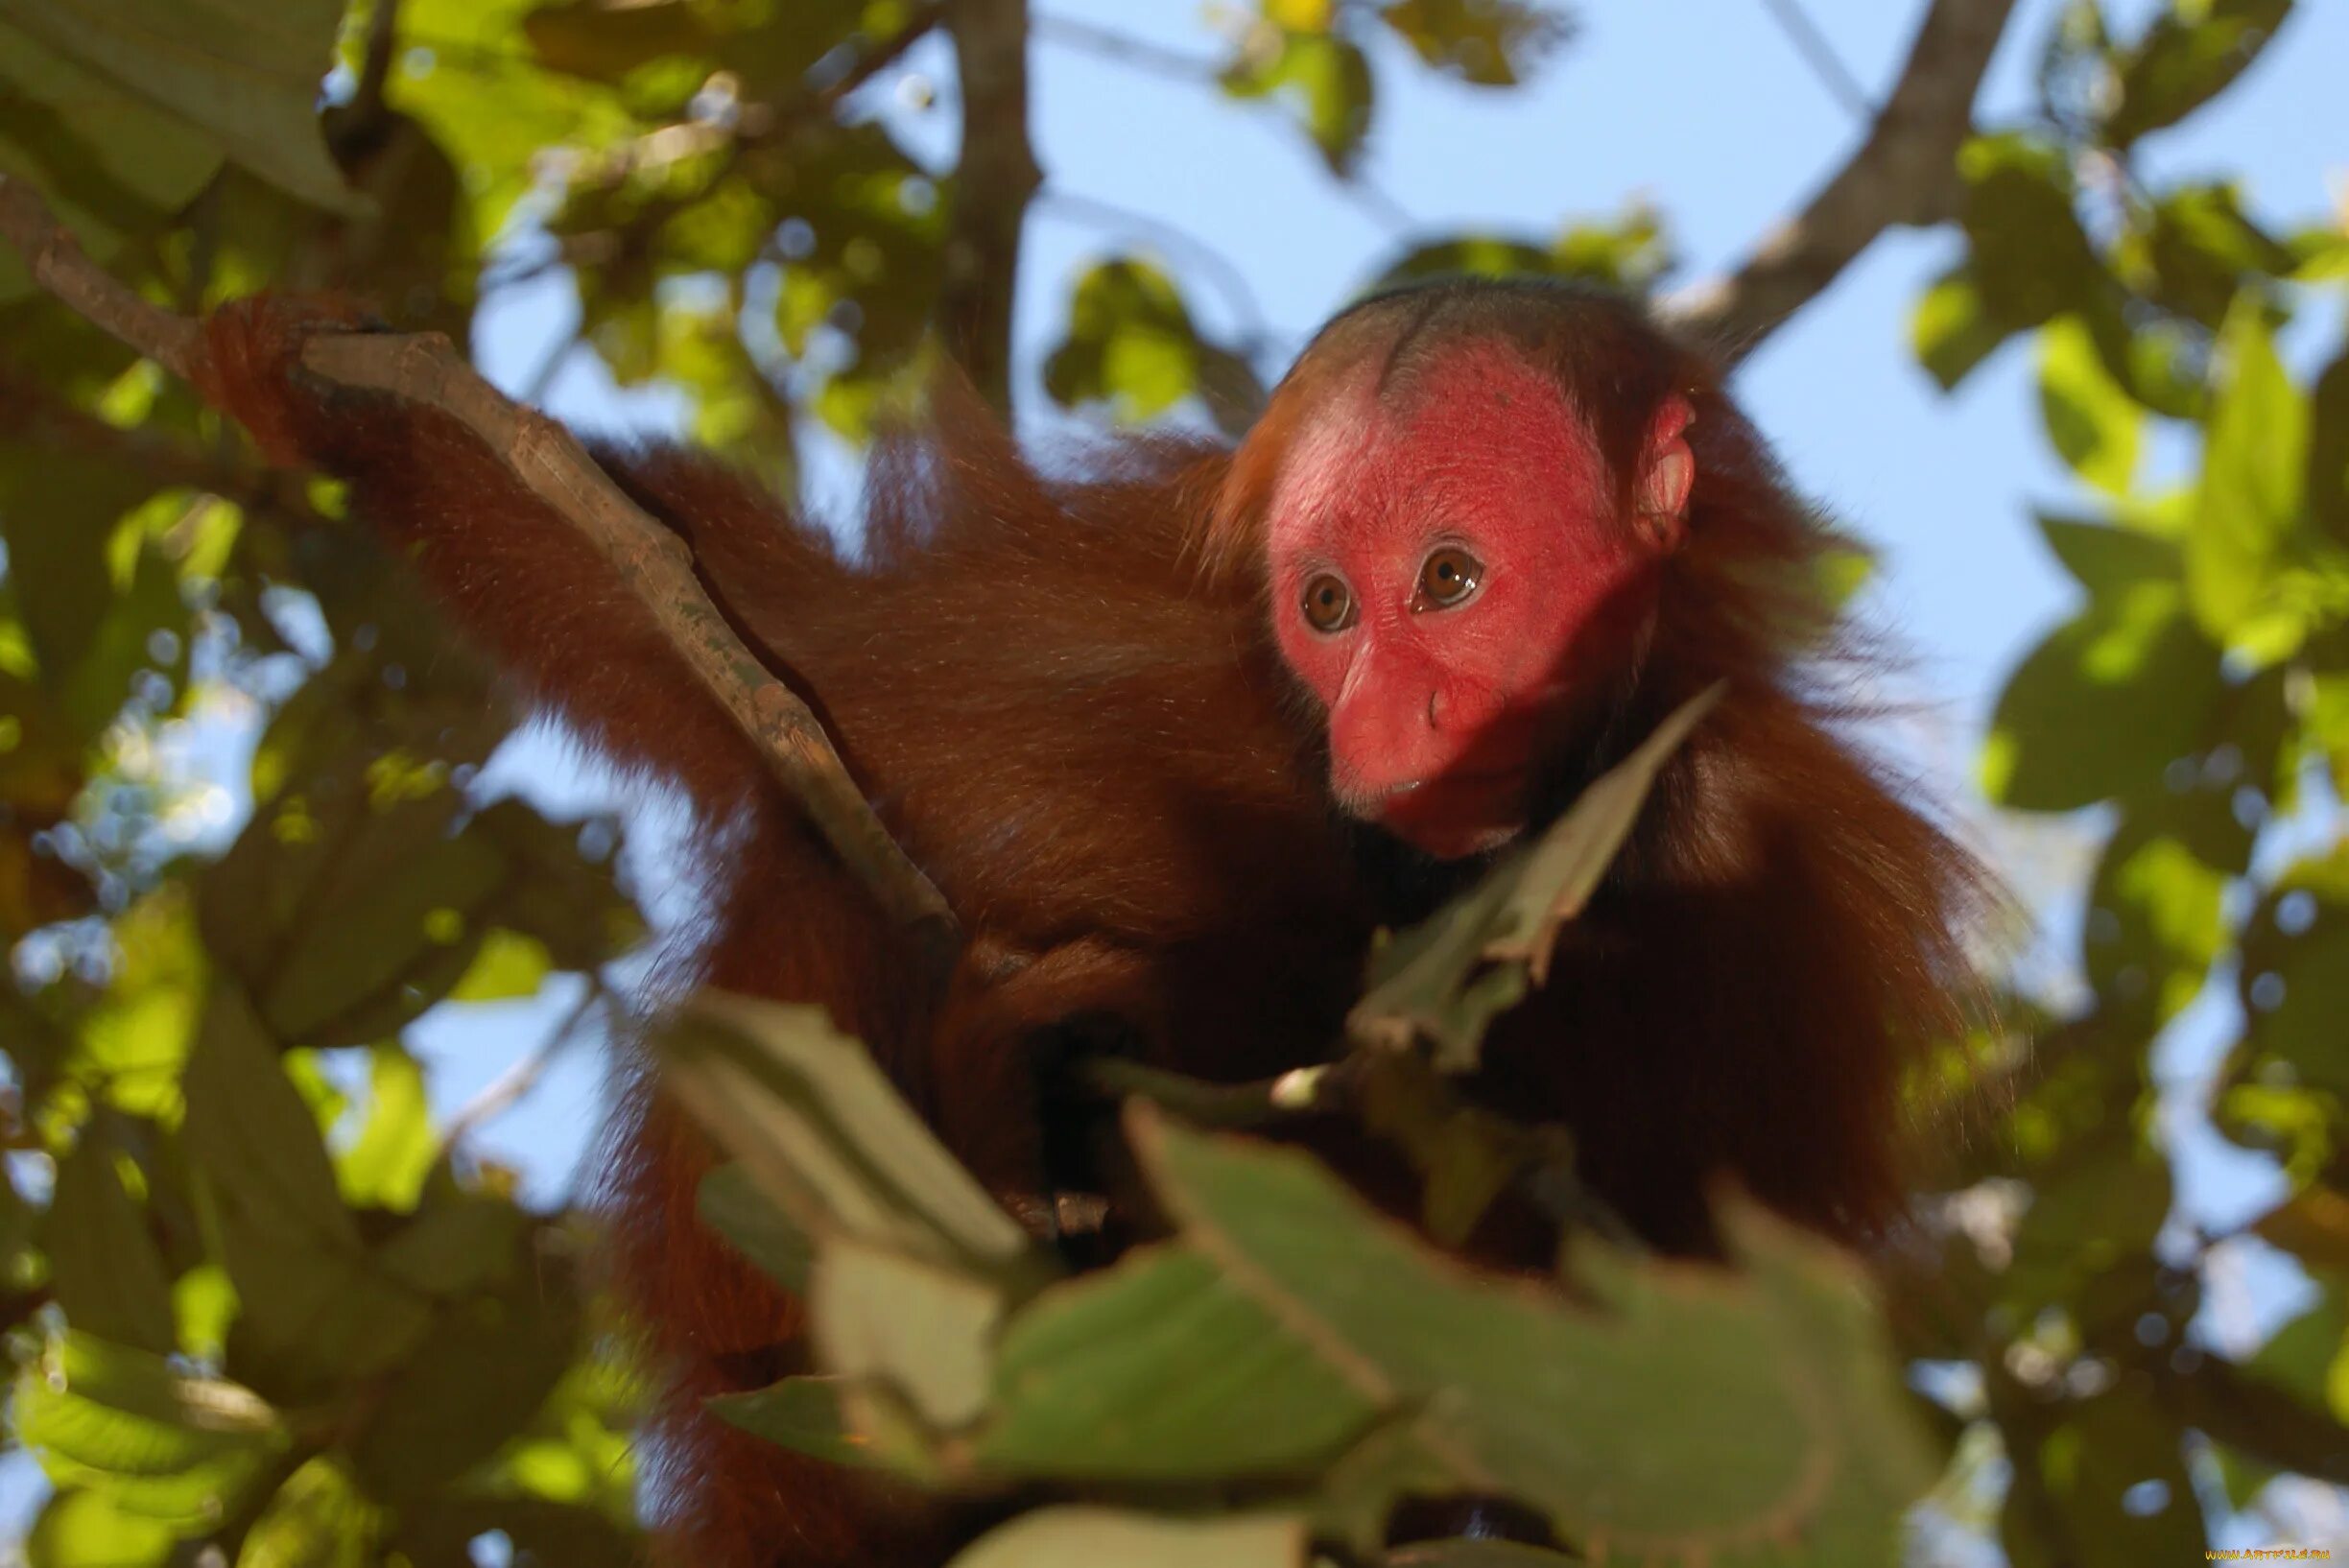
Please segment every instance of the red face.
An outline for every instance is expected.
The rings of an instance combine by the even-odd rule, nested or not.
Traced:
[[[1279,472],[1267,527],[1277,638],[1287,662],[1328,709],[1333,791],[1341,805],[1434,855],[1452,859],[1497,847],[1524,829],[1541,742],[1577,690],[1612,606],[1679,539],[1695,465],[1683,434],[1692,415],[1677,397],[1659,411],[1643,459],[1632,517],[1624,517],[1596,443],[1556,383],[1499,346],[1465,347],[1420,374],[1402,397],[1377,398],[1375,368],[1357,370],[1303,427]]]

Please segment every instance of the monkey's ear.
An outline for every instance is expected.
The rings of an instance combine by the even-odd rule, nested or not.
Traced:
[[[1696,473],[1696,459],[1685,435],[1696,415],[1688,399],[1675,395],[1665,401],[1654,418],[1641,461],[1635,495],[1636,523],[1661,553],[1676,549],[1686,535],[1688,507]]]

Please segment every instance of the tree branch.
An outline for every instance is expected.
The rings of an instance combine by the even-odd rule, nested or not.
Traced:
[[[1823,291],[1886,227],[1940,223],[1958,215],[1964,191],[1955,159],[1972,126],[1972,105],[2015,0],[1933,0],[1898,82],[1860,148],[1795,216],[1769,233],[1734,273],[1680,292],[1664,301],[1665,313],[1683,330],[1715,343],[1732,364],[1746,355],[1799,308]]]
[[[75,238],[52,214],[38,192],[19,178],[0,174],[0,234],[24,255],[34,282],[112,337],[154,360],[175,374],[185,377],[197,332],[196,322],[142,298],[92,263]]]
[[[380,391],[443,411],[472,431],[525,486],[581,532],[631,589],[708,691],[759,747],[772,771],[891,917],[917,934],[943,970],[961,945],[959,929],[940,893],[892,841],[851,780],[811,710],[737,640],[697,582],[689,548],[629,502],[561,424],[509,401],[464,364],[442,335],[351,334],[315,338],[303,352],[305,367],[342,385]],[[95,266],[30,186],[0,174],[0,233],[24,251],[36,280],[69,307],[181,376],[188,373],[198,323],[150,304]]]
[[[949,0],[944,16],[957,49],[961,106],[961,145],[937,316],[949,348],[989,406],[1003,412],[1009,407],[1012,310],[1027,206],[1042,179],[1028,132],[1027,0]]]

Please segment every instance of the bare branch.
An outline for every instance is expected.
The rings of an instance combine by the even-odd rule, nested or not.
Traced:
[[[532,490],[582,533],[627,583],[711,694],[762,750],[771,770],[893,919],[923,936],[942,965],[959,946],[959,929],[941,895],[887,833],[852,781],[809,707],[739,642],[700,586],[686,544],[631,504],[561,424],[511,403],[465,365],[443,335],[350,334],[318,338],[304,348],[305,367],[342,385],[384,392],[440,410],[467,427]],[[94,265],[29,185],[0,174],[0,232],[25,251],[36,279],[67,305],[178,373],[187,374],[198,330],[196,322],[144,302]]]
[[[1009,404],[1011,319],[1027,206],[1042,179],[1028,131],[1027,0],[949,0],[945,18],[957,49],[962,117],[961,150],[937,313],[948,347],[990,407],[1004,412]]]
[[[91,262],[74,236],[55,219],[38,192],[19,178],[0,174],[0,234],[24,255],[34,281],[78,314],[126,344],[154,359],[175,374],[185,376],[197,331],[195,322],[144,299]]]
[[[1767,236],[1735,273],[1680,292],[1664,302],[1665,313],[1682,329],[1717,344],[1727,360],[1740,360],[1800,307],[1824,290],[1886,227],[1940,223],[1957,216],[1963,191],[1955,159],[1971,128],[1973,100],[2014,6],[2014,0],[1933,0],[1898,82],[1860,148],[1794,217]]]

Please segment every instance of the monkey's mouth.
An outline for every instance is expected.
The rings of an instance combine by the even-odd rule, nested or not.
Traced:
[[[1517,836],[1525,825],[1530,774],[1523,767],[1463,769],[1442,773],[1384,797],[1375,808],[1375,820],[1397,837],[1427,854],[1445,860],[1463,859],[1496,850]]]

